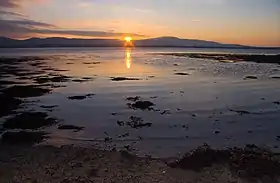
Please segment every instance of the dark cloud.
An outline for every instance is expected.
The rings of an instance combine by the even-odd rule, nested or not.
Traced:
[[[62,35],[80,36],[91,37],[116,37],[126,35],[136,36],[143,37],[143,35],[127,33],[108,32],[104,31],[93,31],[71,30],[63,30],[55,29],[57,28],[53,25],[45,23],[28,20],[1,20],[0,18],[0,34],[1,36],[12,37],[24,37],[31,36],[35,34],[48,35],[55,35],[53,34]]]
[[[25,16],[19,13],[13,12],[2,10],[0,8],[0,17],[2,15],[11,16],[24,17],[25,17]]]
[[[50,24],[23,19],[14,20],[10,20],[0,19],[0,36],[15,37],[22,37],[30,35],[33,31],[33,29],[40,28],[54,28],[55,26]]]
[[[17,12],[15,12],[17,7],[19,7],[19,3],[18,5],[19,0],[0,0],[0,19],[12,17],[12,18],[17,17],[15,18],[21,17],[25,17],[25,16]]]
[[[134,34],[126,33],[120,33],[109,31],[94,31],[72,30],[65,30],[59,29],[54,25],[42,22],[35,21],[27,19],[25,16],[18,13],[16,11],[19,6],[21,0],[0,0],[0,36],[3,36],[17,38],[28,37],[36,35],[46,35],[44,36],[53,35],[69,35],[74,36],[97,37],[117,37],[127,35],[143,37],[143,35]]]
[[[3,20],[1,21],[5,24],[11,24],[15,26],[21,26],[34,28],[32,27],[47,27],[51,28],[55,27],[54,25],[46,23],[40,22],[24,19],[21,19],[19,20]]]
[[[28,26],[25,26],[21,24],[16,24],[14,21],[10,20],[4,20],[0,19],[0,36],[13,37],[23,37],[29,34],[31,29],[30,28],[32,27]]]
[[[53,34],[66,35],[79,36],[96,37],[114,37],[127,35],[143,37],[145,35],[141,35],[132,33],[119,33],[115,32],[97,31],[90,31],[72,30],[59,30],[41,29],[35,30],[34,28],[33,32],[35,33],[44,34]]]
[[[19,2],[16,0],[0,0],[0,8],[14,8],[19,6],[17,3]]]

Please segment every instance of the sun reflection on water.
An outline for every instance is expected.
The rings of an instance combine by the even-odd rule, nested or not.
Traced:
[[[125,60],[127,69],[130,69],[131,67],[131,63],[132,59],[131,54],[131,49],[129,48],[127,48],[125,54]]]

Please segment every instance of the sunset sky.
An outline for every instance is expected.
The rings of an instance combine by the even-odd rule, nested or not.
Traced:
[[[5,36],[15,38],[42,37],[54,37],[101,38],[120,38],[126,35],[129,35],[137,39],[165,36],[172,36],[190,39],[198,39],[215,41],[223,43],[230,43],[247,45],[266,46],[280,46],[280,0],[0,0],[0,36]]]

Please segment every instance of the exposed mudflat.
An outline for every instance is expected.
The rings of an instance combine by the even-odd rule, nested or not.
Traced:
[[[179,53],[173,50],[127,49],[68,49],[56,50],[34,49],[0,52],[0,80],[0,182],[136,182],[249,182],[247,181],[277,182],[279,169],[278,154],[280,150],[280,116],[279,53],[272,55],[265,52],[243,53],[247,50],[229,50],[236,53],[204,53]],[[39,174],[31,172],[38,169]],[[61,146],[72,144],[76,146]],[[50,147],[44,145],[59,146]]]

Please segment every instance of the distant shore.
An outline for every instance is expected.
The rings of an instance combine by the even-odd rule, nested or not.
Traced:
[[[23,40],[13,39],[5,37],[0,37],[0,48],[35,48],[58,47],[125,47],[125,40],[117,39],[81,39],[73,38],[71,39],[63,37],[36,38],[31,38]],[[175,48],[203,48],[224,49],[280,49],[280,47],[263,47],[234,44],[228,44],[211,41],[204,40],[190,39],[183,39],[175,37],[159,37],[155,38],[143,39],[137,40],[133,40],[130,47],[164,48],[164,47]]]
[[[206,53],[162,53],[162,55],[166,55],[180,57],[186,57],[200,59],[205,59],[216,60],[222,62],[250,62],[263,63],[267,63],[280,64],[280,54],[272,55],[262,55],[258,54],[254,55],[246,54],[228,54]]]
[[[192,48],[197,49],[195,48],[202,49],[245,49],[262,50],[280,50],[280,47],[253,47],[248,46],[240,47],[209,47],[197,46],[199,47],[191,46],[171,46],[165,45],[167,46],[144,46],[126,47],[129,48]],[[62,45],[38,45],[34,46],[0,46],[0,49],[17,48],[99,48],[97,47],[106,48],[127,48],[125,47],[121,46],[117,46],[99,45],[92,46],[90,45],[81,45],[83,46],[75,45],[66,45],[68,46]]]

